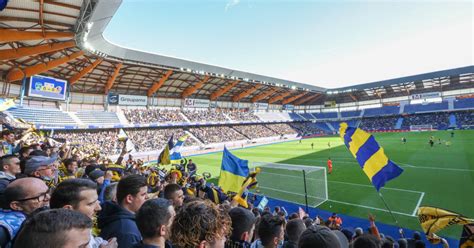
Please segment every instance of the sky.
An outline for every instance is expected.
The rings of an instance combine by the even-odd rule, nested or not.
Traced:
[[[474,1],[401,1],[345,1],[329,0],[325,1],[293,0],[124,0],[104,33],[105,38],[113,43],[130,48],[254,73],[328,88],[335,88],[466,66],[474,65]]]

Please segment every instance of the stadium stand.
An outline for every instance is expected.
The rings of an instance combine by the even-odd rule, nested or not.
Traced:
[[[341,116],[342,118],[353,117],[360,117],[361,115],[361,111],[344,111],[346,112],[341,112]]]
[[[301,113],[303,114],[299,114],[305,119],[308,120],[312,120],[316,119],[312,114],[308,113]]]
[[[363,118],[360,123],[359,128],[370,131],[383,131],[394,130],[396,125],[396,123],[399,117],[397,116],[384,116],[386,117],[381,117]]]
[[[242,125],[238,126],[233,126],[233,128],[246,137],[250,139],[263,138],[265,137],[278,136],[279,134],[263,125]]]
[[[123,113],[127,119],[131,123],[137,124],[156,123],[181,122],[187,122],[180,113],[182,113],[178,110],[174,110],[162,109],[152,108],[154,109],[123,109]]]
[[[395,115],[399,114],[399,110],[400,110],[399,106],[383,106],[380,108],[375,108],[365,109],[364,116],[367,117],[377,116],[388,115]]]
[[[68,113],[55,109],[46,109],[26,108],[18,107],[9,110],[8,112],[16,119],[22,119],[25,121],[37,124],[42,124],[52,126],[77,125],[77,124],[71,117]]]
[[[304,120],[304,119],[300,114],[296,113],[289,113],[290,118],[293,120],[298,120],[296,121],[300,120]]]
[[[454,109],[473,109],[474,107],[474,98],[466,98],[464,99],[458,99],[454,100]]]
[[[82,122],[85,124],[99,124],[103,125],[112,124],[120,124],[120,121],[117,116],[115,112],[97,111],[86,111],[82,112],[76,112],[75,114],[80,120]]]
[[[430,112],[446,110],[448,110],[448,102],[446,101],[444,101],[440,103],[419,104],[415,104],[405,105],[404,112],[407,113],[413,113]]]
[[[313,115],[318,119],[335,119],[339,116],[337,116],[337,112],[327,112],[325,113],[312,113],[312,115]]]
[[[429,113],[423,114],[409,115],[404,117],[404,120],[402,125],[402,129],[410,129],[410,126],[415,125],[432,125],[433,129],[443,130],[447,129],[449,126],[449,113],[447,112],[439,112],[435,113]]]

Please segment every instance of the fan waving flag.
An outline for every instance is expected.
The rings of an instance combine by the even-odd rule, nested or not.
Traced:
[[[358,128],[350,127],[345,122],[340,124],[339,133],[345,144],[357,161],[364,172],[377,190],[378,191],[384,186],[386,182],[399,176],[404,170],[388,159],[384,152],[384,149],[380,146],[372,135]]]
[[[170,150],[173,149],[174,145],[173,140],[173,134],[168,141],[166,145],[162,151],[159,155],[157,164],[162,165],[167,165],[171,164],[170,157]]]
[[[170,151],[170,159],[172,164],[180,164],[180,160],[183,159],[182,154],[181,156],[181,151],[184,146],[185,141],[186,141],[189,136],[190,135],[186,134],[178,138],[178,140],[174,146]]]
[[[224,146],[221,168],[220,176],[218,185],[223,189],[223,192],[238,192],[241,188],[243,183],[248,175],[249,175],[248,160],[243,160],[239,158],[232,154]]]

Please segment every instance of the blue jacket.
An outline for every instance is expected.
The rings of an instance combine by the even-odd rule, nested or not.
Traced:
[[[131,247],[135,244],[139,243],[142,239],[141,235],[137,227],[135,220],[135,214],[134,214],[123,208],[114,202],[107,201],[102,205],[102,209],[98,217],[98,227],[101,231],[99,236],[106,240],[115,237],[117,238],[118,248],[127,248]]]

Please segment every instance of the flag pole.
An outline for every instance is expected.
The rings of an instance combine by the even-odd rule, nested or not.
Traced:
[[[378,192],[379,195],[387,210],[388,210],[396,225],[399,229],[400,234],[402,238],[404,238],[404,234],[403,230],[398,221],[394,215],[392,211],[386,202],[381,192]]]

